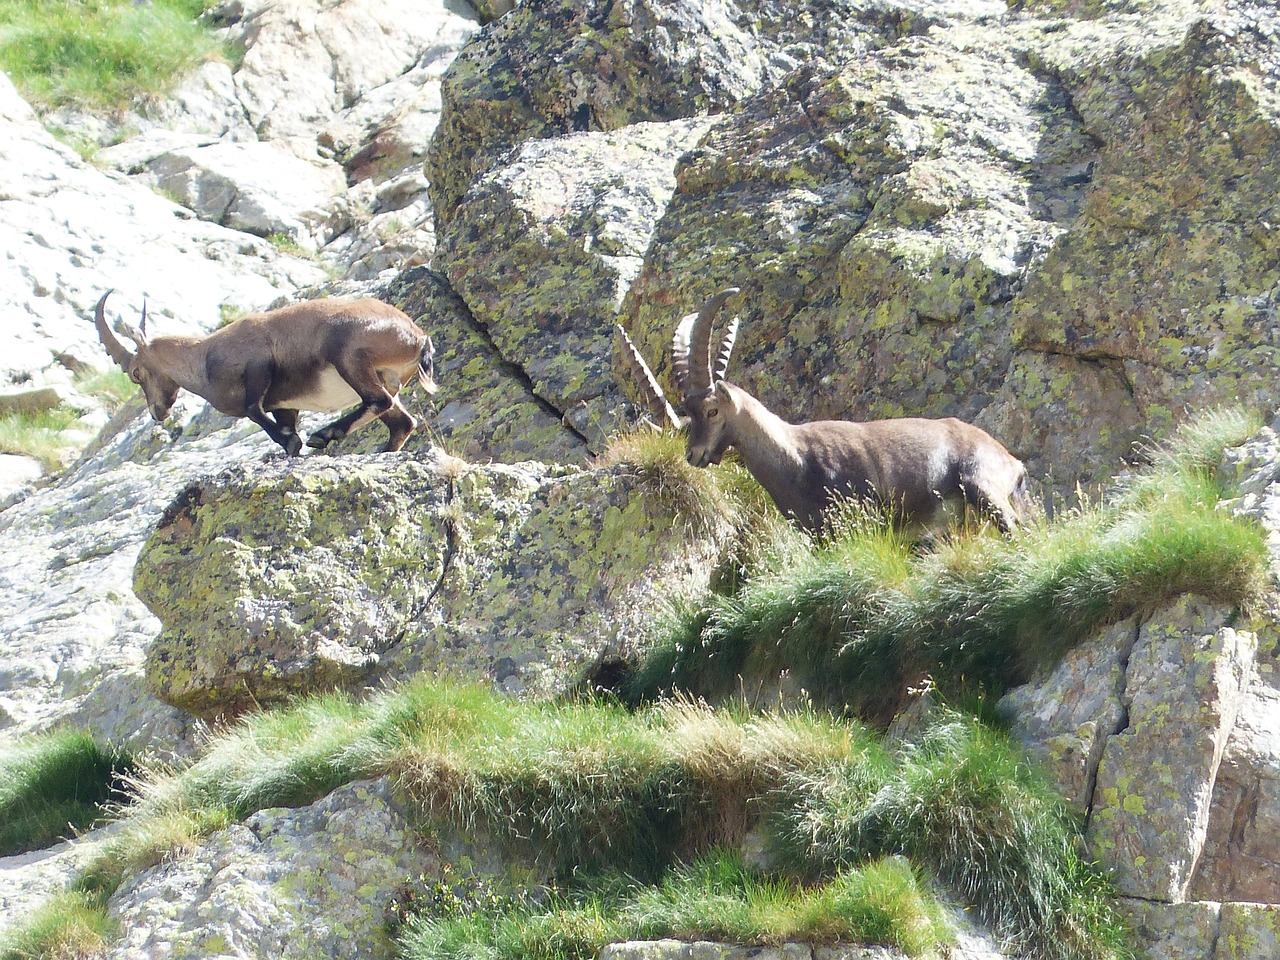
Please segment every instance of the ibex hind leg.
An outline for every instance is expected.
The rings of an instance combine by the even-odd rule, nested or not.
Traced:
[[[313,432],[307,440],[308,445],[317,449],[323,449],[328,443],[345,438],[348,434],[357,430],[369,422],[386,414],[395,404],[394,398],[386,396],[364,401],[356,408],[336,420]]]
[[[307,441],[308,445],[322,450],[328,443],[339,440],[373,420],[383,416],[396,405],[396,398],[386,387],[372,361],[366,357],[358,356],[349,362],[340,361],[335,365],[340,375],[361,399],[361,404],[342,416],[311,434]]]

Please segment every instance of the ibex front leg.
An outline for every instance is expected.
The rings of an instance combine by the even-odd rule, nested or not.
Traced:
[[[245,367],[245,393],[246,399],[244,415],[264,430],[272,440],[281,446],[290,457],[300,454],[302,441],[296,430],[297,410],[279,410],[274,412],[274,418],[263,409],[263,400],[271,385],[272,375],[270,363],[257,363]]]

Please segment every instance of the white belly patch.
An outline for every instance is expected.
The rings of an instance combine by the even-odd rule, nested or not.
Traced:
[[[360,400],[359,396],[341,376],[334,367],[326,367],[321,372],[309,391],[277,404],[282,408],[318,412],[334,412],[346,409],[357,404]]]

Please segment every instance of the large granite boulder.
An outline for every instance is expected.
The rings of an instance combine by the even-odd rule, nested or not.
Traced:
[[[148,683],[164,701],[209,718],[280,701],[301,692],[338,687],[354,689],[427,671],[492,682],[511,693],[546,696],[582,686],[602,663],[633,654],[643,636],[639,626],[672,596],[706,582],[726,530],[697,525],[626,468],[566,471],[537,464],[474,466],[435,451],[422,456],[316,457],[243,466],[191,482],[173,501],[137,560],[133,589],[164,624],[146,657]]]
[[[197,960],[217,956],[249,958],[320,957],[358,960],[395,955],[387,929],[387,906],[409,878],[439,870],[439,858],[419,841],[413,809],[397,797],[388,780],[351,783],[306,807],[265,809],[205,840],[194,852],[132,875],[113,895],[108,913],[122,933],[102,955],[109,960],[147,960],[159,956]]]

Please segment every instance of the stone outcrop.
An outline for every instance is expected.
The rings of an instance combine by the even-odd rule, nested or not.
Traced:
[[[1050,676],[1012,692],[1001,702],[1018,737],[1053,776],[1084,819],[1092,853],[1108,867],[1125,902],[1140,942],[1152,957],[1185,960],[1269,957],[1274,948],[1280,905],[1280,849],[1275,845],[1280,807],[1280,753],[1275,732],[1280,711],[1280,628],[1275,609],[1257,610],[1250,617],[1185,601],[1146,619],[1124,623],[1070,652]],[[1223,469],[1242,489],[1232,508],[1262,524],[1274,547],[1280,542],[1280,443],[1273,425],[1225,458]]]
[[[355,689],[429,670],[460,677],[485,679],[514,694],[548,696],[579,687],[600,663],[633,655],[642,636],[638,627],[672,596],[706,583],[728,529],[698,529],[625,467],[591,471],[550,469],[539,464],[476,467],[437,452],[419,460],[403,455],[285,460],[243,466],[192,483],[177,495],[137,559],[133,588],[164,625],[146,654],[149,685],[168,703],[209,718],[275,702],[304,691],[339,687]]]
[[[663,356],[674,322],[720,286],[744,286],[738,380],[788,417],[958,414],[975,420],[1008,444],[1054,492],[1109,474],[1146,430],[1165,431],[1184,409],[1240,398],[1269,408],[1279,401],[1269,374],[1278,281],[1269,231],[1276,129],[1275,30],[1263,4],[1251,2],[1153,2],[1140,10],[1035,8],[1036,16],[1009,15],[989,4],[861,5],[843,18],[744,2],[723,7],[734,27],[712,32],[741,55],[731,58],[660,3],[637,5],[629,18],[604,5],[531,0],[469,45],[444,80],[445,115],[428,160],[440,228],[466,236],[471,190],[482,196],[531,140],[548,169],[558,149],[569,163],[582,142],[572,134],[711,114],[715,125],[675,168],[676,187],[623,304],[622,320],[653,361]],[[517,288],[499,302],[487,291],[457,290],[512,362],[537,351]],[[541,291],[538,312],[572,317],[586,286],[566,283],[560,297]],[[434,266],[450,278],[474,265],[442,249]],[[552,228],[581,238],[568,210]],[[1051,20],[1049,13],[1083,11],[1089,19]]]
[[[110,915],[124,934],[102,955],[110,960],[148,960],[161,955],[173,958],[323,956],[355,960],[391,954],[386,929],[386,907],[407,879],[438,869],[439,861],[416,840],[412,812],[397,800],[388,781],[350,783],[308,807],[263,810],[211,837],[194,856],[180,857],[127,879],[110,901]]]

